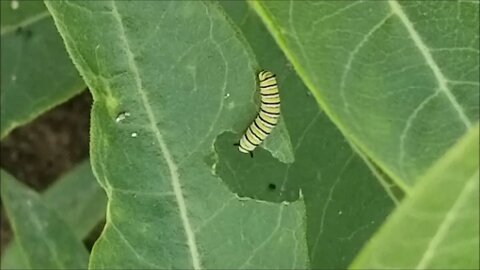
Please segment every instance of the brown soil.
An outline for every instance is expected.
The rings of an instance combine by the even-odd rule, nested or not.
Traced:
[[[89,126],[90,110],[92,101],[89,91],[84,92],[61,105],[45,113],[30,123],[14,130],[0,142],[0,166],[21,181],[39,191],[43,190],[62,174],[71,169],[74,165],[88,157]],[[12,237],[12,232],[5,217],[5,212],[2,204],[1,213],[0,241],[2,250]]]

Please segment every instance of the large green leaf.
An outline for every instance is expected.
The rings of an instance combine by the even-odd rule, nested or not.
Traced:
[[[88,253],[84,245],[75,235],[68,224],[53,210],[48,206],[38,194],[21,183],[3,170],[0,170],[1,178],[1,196],[10,222],[15,233],[15,239],[20,247],[29,269],[82,269],[87,266],[88,258]]]
[[[229,184],[230,188],[242,196],[247,196],[275,201],[294,200],[298,195],[298,188],[301,188],[305,199],[307,220],[307,239],[311,264],[313,269],[342,269],[347,267],[356,254],[392,209],[393,203],[361,158],[354,153],[348,143],[324,113],[320,111],[317,104],[306,88],[295,74],[290,65],[254,12],[243,1],[220,1],[227,13],[240,28],[262,67],[277,74],[282,101],[282,114],[294,145],[295,164],[284,164],[271,159],[266,151],[256,151],[254,159],[244,159],[235,154],[236,149],[229,146],[227,142],[234,140],[234,135],[220,137],[216,145],[220,161],[216,168],[219,175]]]
[[[70,225],[70,227],[79,239],[85,238],[89,233],[105,216],[106,202],[106,196],[93,175],[89,161],[85,161],[67,174],[59,179],[42,194],[42,199],[51,209],[56,211],[59,216]],[[27,265],[22,255],[20,247],[15,241],[3,251],[1,263],[2,269],[26,269]]]
[[[349,140],[353,142],[407,191],[425,171],[479,119],[479,1],[401,1],[336,1],[251,1],[253,5],[301,77],[326,112]]]
[[[73,96],[86,87],[68,57],[59,35],[48,12],[41,1],[1,1],[1,51],[0,120],[0,138],[4,137],[14,128],[28,122],[43,112]]]
[[[306,248],[304,222],[305,211],[302,200],[286,205],[252,200],[239,200],[212,171],[204,161],[212,157],[214,140],[220,134],[226,131],[242,132],[256,112],[254,97],[256,93],[256,66],[255,61],[217,6],[211,3],[150,1],[141,3],[121,1],[89,1],[79,2],[53,1],[47,3],[69,52],[92,92],[94,99],[92,115],[91,144],[92,165],[109,198],[106,227],[91,253],[90,267],[98,268],[306,268],[308,259]],[[249,156],[236,151],[235,155],[251,160]],[[233,140],[227,143],[233,149]]]
[[[479,269],[479,210],[479,128],[478,124],[439,161],[421,180],[412,192],[410,197],[406,199],[362,252],[355,261],[352,268],[367,269]]]

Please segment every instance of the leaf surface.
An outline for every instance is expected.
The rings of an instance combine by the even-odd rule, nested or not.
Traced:
[[[418,2],[414,1],[385,1],[381,3],[369,1],[252,1],[251,3],[320,105],[348,139],[392,177],[407,192],[418,178],[479,120],[479,1]]]
[[[404,201],[372,240],[362,251],[352,265],[354,269],[457,269],[476,269],[480,268],[479,257],[479,180],[479,127],[477,123],[469,133],[429,170],[412,192],[409,198]]]
[[[266,151],[255,151],[253,159],[244,159],[235,154],[236,149],[229,147],[227,142],[233,140],[233,135],[220,136],[216,143],[219,162],[215,168],[218,174],[228,183],[229,187],[241,196],[274,201],[292,201],[296,199],[301,188],[306,205],[307,237],[311,269],[345,269],[351,262],[356,254],[391,211],[394,198],[389,197],[380,183],[365,164],[361,157],[356,154],[338,130],[318,107],[316,101],[294,72],[291,65],[277,46],[258,16],[243,1],[220,1],[226,12],[244,35],[262,68],[276,73],[282,104],[282,115],[291,138],[295,159],[294,164],[284,164],[272,159]]]
[[[42,1],[1,1],[1,56],[0,109],[0,138],[4,137],[14,128],[30,121],[45,111],[75,95],[86,87],[73,65],[66,52],[65,48],[49,14]]]
[[[106,197],[103,191],[93,175],[89,161],[84,161],[72,170],[58,180],[41,195],[44,202],[62,218],[70,227],[79,239],[84,239],[99,222],[105,217],[106,201]],[[1,261],[2,269],[26,269],[27,265],[19,246],[14,239],[12,243],[7,246],[2,253],[2,259]]]
[[[106,227],[93,249],[90,260],[90,268],[195,268],[306,268],[308,259],[306,248],[304,222],[305,211],[302,199],[288,205],[250,200],[239,200],[212,171],[204,160],[212,156],[214,139],[225,131],[242,132],[256,113],[256,63],[215,3],[147,1],[140,6],[135,2],[117,1],[90,1],[80,2],[54,1],[46,3],[77,67],[85,79],[94,96],[91,137],[91,155],[93,167],[109,198]],[[234,154],[246,159],[251,158],[237,151]],[[238,138],[228,142],[229,148]]]
[[[0,170],[1,176],[1,192],[2,200],[15,235],[15,240],[19,245],[29,269],[83,269],[87,267],[88,257],[88,253],[84,245],[75,235],[68,224],[58,216],[58,214],[47,205],[38,194],[21,183],[3,170]]]

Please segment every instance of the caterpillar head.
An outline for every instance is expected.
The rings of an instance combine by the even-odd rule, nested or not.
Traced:
[[[264,71],[259,72],[258,77],[260,81],[263,81],[264,80],[275,76],[272,72],[263,70]]]

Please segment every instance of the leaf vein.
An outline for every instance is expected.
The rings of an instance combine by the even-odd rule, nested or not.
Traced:
[[[435,232],[433,238],[429,241],[428,246],[418,264],[416,265],[415,269],[423,269],[427,268],[437,249],[447,234],[449,229],[457,219],[457,213],[468,203],[466,200],[469,193],[474,192],[476,184],[478,185],[479,170],[477,170],[471,177],[461,191],[454,203],[450,209],[446,214],[443,220],[438,228]]]
[[[233,197],[230,199],[224,204],[216,211],[209,217],[205,219],[203,223],[199,225],[195,228],[194,232],[197,233],[203,229],[203,228],[209,224],[219,215],[226,209],[227,209],[227,206],[229,206],[231,202],[235,201],[236,197]]]
[[[137,258],[140,261],[145,263],[150,266],[154,268],[156,268],[159,266],[155,265],[147,260],[143,256],[138,253],[122,232],[118,229],[114,223],[110,220],[109,224],[111,227],[111,228],[115,230],[119,236],[124,242],[127,246],[133,253]]]
[[[153,110],[148,101],[148,97],[144,90],[142,81],[138,67],[136,63],[127,37],[125,28],[121,17],[118,11],[115,1],[112,1],[112,13],[118,23],[121,32],[120,37],[125,44],[129,66],[134,76],[136,85],[136,89],[139,94],[150,123],[151,128],[154,134],[161,152],[169,170],[171,183],[174,191],[182,222],[186,236],[192,262],[194,269],[201,269],[200,255],[199,254],[195,237],[187,212],[187,207],[182,188],[180,182],[180,178],[177,165],[173,158],[167,145],[160,131],[156,125],[157,121]]]
[[[57,250],[51,242],[46,236],[46,234],[40,234],[40,236],[44,241],[50,252],[52,254],[53,260],[59,267],[60,268],[66,268],[66,265],[63,264],[59,257]],[[45,231],[44,227],[41,223],[37,215],[36,214],[32,214],[30,219],[34,225],[42,231]],[[29,264],[31,264],[32,263],[28,260]]]
[[[50,17],[50,14],[47,9],[46,11],[39,13],[20,22],[16,24],[12,25],[8,25],[1,28],[0,32],[0,36],[3,36],[12,32],[19,28],[25,28],[46,18]]]
[[[269,242],[278,231],[280,229],[282,221],[284,208],[285,207],[284,205],[280,205],[279,210],[277,221],[277,223],[275,227],[272,231],[270,235],[252,251],[250,256],[247,259],[238,269],[244,269],[250,262],[254,257],[259,250]]]
[[[378,30],[379,30],[392,15],[392,13],[389,13],[381,20],[375,25],[364,35],[362,39],[353,49],[350,53],[347,60],[345,67],[341,76],[340,83],[340,95],[346,110],[349,112],[349,105],[345,93],[346,81],[347,77],[350,73],[351,67],[356,56],[362,48],[369,40],[374,34]]]
[[[462,108],[449,88],[447,84],[448,79],[444,75],[432,56],[430,50],[424,42],[415,28],[413,24],[407,16],[398,2],[394,0],[389,1],[391,10],[400,20],[403,24],[410,35],[411,38],[415,45],[419,50],[433,73],[438,83],[439,88],[445,95],[451,104],[458,114],[459,118],[468,129],[472,126],[471,122],[466,115]]]
[[[322,234],[323,234],[325,218],[326,213],[331,201],[332,201],[333,193],[341,179],[343,174],[355,155],[353,151],[352,154],[346,161],[344,165],[339,172],[339,174],[337,178],[330,188],[326,201],[322,210],[320,223],[320,227],[319,232],[315,240],[315,242],[311,252],[312,256],[312,260],[313,260],[313,256],[315,256],[318,245]]]
[[[341,8],[340,8],[334,12],[328,14],[314,21],[311,28],[310,33],[316,28],[317,24],[326,20],[334,17],[339,15],[344,12],[358,5],[358,4],[362,4],[366,2],[360,0],[359,1],[355,1]]]
[[[406,122],[405,126],[400,135],[399,152],[399,159],[398,161],[401,168],[404,169],[405,151],[405,142],[407,135],[407,134],[411,127],[413,122],[416,118],[420,112],[433,98],[437,97],[441,90],[437,90],[420,103],[414,110],[413,112],[408,118]]]

